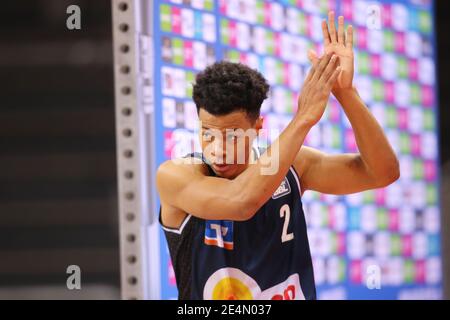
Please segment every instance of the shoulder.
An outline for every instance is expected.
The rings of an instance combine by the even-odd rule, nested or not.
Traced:
[[[184,158],[179,158],[171,160],[167,160],[160,165],[157,170],[157,176],[165,176],[163,177],[178,176],[187,174],[198,175],[204,175],[208,172],[206,164],[201,161],[203,160],[193,157],[188,157]]]
[[[171,189],[181,186],[196,178],[202,177],[208,174],[208,169],[206,165],[200,159],[193,157],[188,157],[184,158],[180,158],[176,159],[168,160],[162,163],[158,168],[156,172],[156,181],[158,190],[162,192],[168,187]]]
[[[156,174],[156,184],[161,202],[161,207],[160,224],[168,231],[172,231],[176,233],[180,233],[185,222],[189,221],[186,218],[188,214],[176,206],[176,198],[182,190],[196,179],[206,176],[208,171],[207,167],[200,159],[190,158],[182,158],[180,159],[168,160],[162,163],[158,168]]]

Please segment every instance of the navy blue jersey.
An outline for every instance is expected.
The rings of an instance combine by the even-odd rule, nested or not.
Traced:
[[[292,166],[285,178],[269,200],[260,208],[252,218],[246,221],[206,220],[197,218],[188,214],[179,229],[172,229],[163,226],[174,268],[180,299],[254,299],[279,300],[316,299],[313,270],[301,197],[299,178]],[[210,175],[215,175],[212,169],[208,166]],[[193,155],[204,160],[200,153]]]

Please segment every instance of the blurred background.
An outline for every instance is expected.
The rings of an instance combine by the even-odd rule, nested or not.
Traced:
[[[0,9],[0,107],[0,286],[0,298],[119,298],[120,283],[115,142],[114,95],[111,8],[110,0],[90,1],[61,1],[57,0],[27,1],[3,2]],[[66,287],[66,267],[72,264],[80,265],[82,273],[82,290],[69,291]],[[71,3],[82,7],[82,29],[71,31],[66,28],[66,9]]]
[[[4,1],[0,7],[0,208],[0,299],[120,299],[120,272],[117,193],[114,88],[111,5],[109,0],[82,1],[48,0],[32,1]],[[438,107],[441,186],[441,243],[444,297],[450,298],[450,154],[449,134],[450,117],[447,105],[450,100],[450,80],[448,54],[450,37],[446,33],[450,28],[448,16],[450,2],[443,0],[435,2],[435,20],[437,47]],[[79,265],[82,271],[82,290],[66,290],[66,267],[72,264]],[[82,30],[68,30],[66,26],[66,8],[73,3],[82,9]]]

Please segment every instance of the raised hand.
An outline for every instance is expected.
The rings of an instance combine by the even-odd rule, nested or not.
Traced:
[[[307,123],[311,126],[315,125],[321,118],[327,105],[330,93],[340,72],[340,66],[338,66],[338,55],[327,53],[323,57],[315,59],[313,66],[307,76],[303,84],[302,90],[298,99],[298,105],[297,116]]]
[[[338,28],[336,31],[335,20],[335,14],[332,10],[328,15],[329,24],[324,19],[322,22],[322,28],[324,40],[324,48],[325,54],[336,54],[339,59],[339,64],[341,68],[341,71],[333,88],[333,90],[340,89],[345,89],[352,88],[352,84],[354,72],[353,34],[353,27],[349,25],[345,34],[344,21],[344,16],[338,16]],[[319,59],[318,55],[315,51],[311,50],[308,53],[308,57],[313,64]]]

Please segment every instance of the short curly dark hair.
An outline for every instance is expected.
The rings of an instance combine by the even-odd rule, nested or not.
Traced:
[[[193,98],[199,112],[201,107],[209,113],[217,116],[224,115],[237,111],[245,111],[248,117],[251,121],[255,121],[259,116],[262,103],[266,99],[270,87],[266,80],[261,73],[243,64],[221,61],[209,66],[203,71],[196,76],[196,82],[193,87]]]

